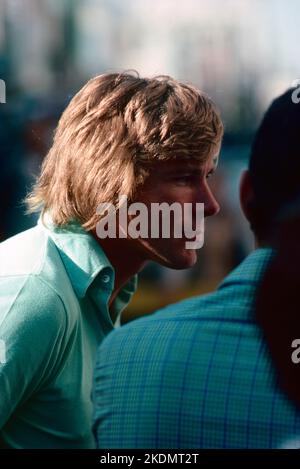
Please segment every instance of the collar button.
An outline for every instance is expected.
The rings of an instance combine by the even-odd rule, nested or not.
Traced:
[[[108,274],[104,274],[102,277],[102,282],[104,283],[108,283],[110,280],[110,276]]]

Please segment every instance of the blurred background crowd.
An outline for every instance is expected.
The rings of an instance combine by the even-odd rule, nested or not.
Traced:
[[[220,107],[225,125],[225,133],[219,166],[211,182],[221,207],[219,215],[206,221],[205,242],[199,253],[199,260],[195,267],[184,271],[176,271],[151,264],[140,274],[140,287],[123,318],[123,323],[138,315],[148,313],[163,305],[187,296],[210,291],[252,249],[252,238],[240,211],[238,201],[238,181],[241,170],[246,167],[252,138],[263,112],[274,97],[288,88],[300,75],[298,56],[300,7],[299,0],[13,0],[0,0],[0,78],[6,84],[6,103],[0,103],[0,241],[36,224],[36,217],[26,215],[22,201],[31,184],[52,141],[53,132],[61,113],[77,90],[90,78],[101,73],[135,69],[143,76],[166,74],[180,80],[192,83],[208,93]]]

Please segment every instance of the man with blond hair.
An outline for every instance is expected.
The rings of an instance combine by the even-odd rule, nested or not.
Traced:
[[[137,274],[148,260],[152,260],[172,268],[182,269],[193,265],[197,259],[195,249],[186,249],[186,237],[176,238],[172,230],[168,238],[162,236],[150,237],[124,235],[123,227],[118,230],[118,235],[99,239],[97,227],[104,215],[98,208],[102,204],[114,204],[117,214],[123,197],[130,203],[141,203],[148,208],[153,203],[204,204],[204,217],[218,212],[218,205],[209,188],[207,178],[215,170],[223,130],[218,111],[206,95],[193,87],[164,76],[151,79],[144,79],[129,73],[101,75],[89,81],[73,98],[59,121],[52,146],[42,165],[41,172],[27,201],[30,211],[42,211],[37,226],[3,242],[0,247],[0,337],[6,345],[6,361],[0,364],[0,426],[3,445],[16,448],[93,448],[94,442],[91,427],[92,416],[91,389],[96,350],[101,341],[113,328],[136,288]]]

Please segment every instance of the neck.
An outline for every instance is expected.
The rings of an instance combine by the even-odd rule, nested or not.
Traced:
[[[114,289],[110,298],[109,305],[110,306],[120,290],[128,281],[131,277],[139,272],[144,266],[147,260],[143,255],[136,247],[133,240],[122,238],[111,238],[99,239],[94,231],[93,235],[96,240],[103,250],[114,269],[115,273],[115,278]]]
[[[267,238],[258,238],[256,235],[254,238],[254,249],[261,248],[276,247],[277,244],[276,237],[272,238],[271,237]]]

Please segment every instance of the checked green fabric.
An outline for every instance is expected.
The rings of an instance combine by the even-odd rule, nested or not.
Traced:
[[[136,275],[124,286],[114,301],[109,312],[107,304],[114,287],[114,269],[97,241],[75,221],[61,228],[56,227],[47,216],[45,225],[40,220],[36,226],[0,243],[0,338],[6,349],[0,363],[0,437],[7,446],[14,448],[94,448],[95,443],[91,428],[92,420],[92,407],[91,396],[93,371],[97,348],[102,340],[113,328],[121,312],[128,303],[136,288],[137,280]]]
[[[148,317],[139,319],[109,334],[98,351],[93,394],[95,404],[94,421],[94,431],[100,448],[274,448],[285,446],[285,442],[300,435],[300,414],[282,393],[276,382],[276,376],[260,331],[254,320],[254,300],[259,281],[273,253],[269,248],[260,248],[249,255],[222,283],[216,292],[200,297],[191,298],[165,308]]]

